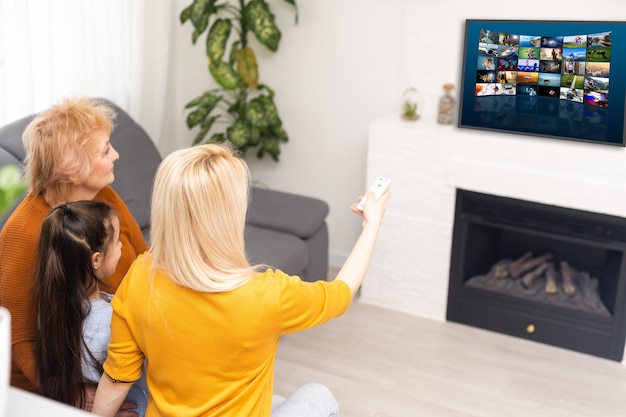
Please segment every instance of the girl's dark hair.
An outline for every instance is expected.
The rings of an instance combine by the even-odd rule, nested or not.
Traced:
[[[89,296],[98,289],[98,279],[93,268],[92,254],[101,251],[104,257],[109,244],[114,237],[112,219],[117,213],[108,203],[93,201],[79,201],[58,206],[49,213],[42,225],[38,249],[35,294],[37,305],[38,329],[39,336],[35,344],[36,363],[42,394],[52,399],[74,406],[83,407],[85,400],[84,394],[85,388],[81,364],[82,357],[86,351],[91,357],[86,359],[102,372],[102,367],[85,347],[82,325],[89,312]]]

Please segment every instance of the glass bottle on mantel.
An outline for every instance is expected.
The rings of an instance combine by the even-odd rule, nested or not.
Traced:
[[[455,99],[452,97],[451,92],[454,88],[453,84],[448,83],[443,85],[444,93],[439,102],[438,116],[437,121],[441,124],[445,124],[445,125],[454,123],[454,117]]]

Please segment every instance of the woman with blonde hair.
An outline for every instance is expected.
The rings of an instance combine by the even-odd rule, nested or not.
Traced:
[[[115,117],[115,111],[103,101],[89,98],[67,98],[35,117],[23,133],[23,141],[26,152],[26,175],[29,182],[29,192],[13,212],[0,233],[0,304],[11,312],[12,356],[11,385],[32,392],[41,393],[41,388],[35,368],[34,346],[37,333],[37,308],[32,289],[35,281],[36,251],[43,221],[52,208],[64,203],[82,200],[98,200],[106,202],[114,207],[119,216],[122,246],[122,254],[116,269],[112,275],[102,280],[100,288],[109,293],[114,293],[135,257],[148,249],[139,227],[125,203],[110,186],[114,179],[114,163],[120,156],[111,145],[110,138]],[[91,387],[91,396],[75,405],[89,409],[95,387]],[[134,414],[121,412],[120,416]]]
[[[135,261],[112,302],[114,312],[111,327],[111,342],[94,403],[93,412],[104,416],[113,415],[133,383],[141,376],[141,364],[146,360],[146,377],[150,396],[146,416],[293,416],[337,416],[338,407],[329,390],[319,384],[307,384],[272,410],[274,363],[277,346],[282,335],[315,327],[343,314],[348,308],[365,275],[383,217],[389,192],[376,199],[368,198],[363,212],[356,209],[356,202],[350,209],[363,217],[363,229],[351,253],[334,281],[304,282],[299,278],[262,265],[250,265],[245,253],[244,232],[250,179],[246,163],[226,145],[210,144],[176,151],[166,157],[158,169],[154,184],[152,206],[151,250]]]

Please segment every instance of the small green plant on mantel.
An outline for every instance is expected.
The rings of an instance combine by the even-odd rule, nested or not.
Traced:
[[[251,148],[258,147],[257,157],[261,158],[267,153],[278,163],[281,142],[288,142],[288,136],[282,125],[274,100],[274,91],[266,85],[259,83],[259,74],[256,55],[251,44],[251,33],[263,45],[273,52],[277,51],[281,35],[266,0],[237,0],[233,2],[226,0],[194,0],[180,15],[180,23],[190,22],[194,28],[192,39],[193,45],[208,28],[205,47],[209,72],[220,87],[207,91],[190,101],[184,108],[188,112],[186,121],[189,129],[200,127],[192,145],[228,141],[245,154]],[[226,126],[225,132],[209,133],[217,120]],[[296,23],[298,18],[295,0],[282,0],[294,6]]]

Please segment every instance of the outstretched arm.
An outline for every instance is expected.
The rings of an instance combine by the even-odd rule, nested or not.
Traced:
[[[351,210],[363,218],[362,227],[362,231],[344,264],[338,273],[336,279],[346,282],[349,286],[353,295],[357,292],[366,274],[375,245],[386,208],[387,202],[390,197],[390,193],[389,189],[376,200],[373,193],[369,191],[363,212],[359,211],[356,203],[351,206]]]

